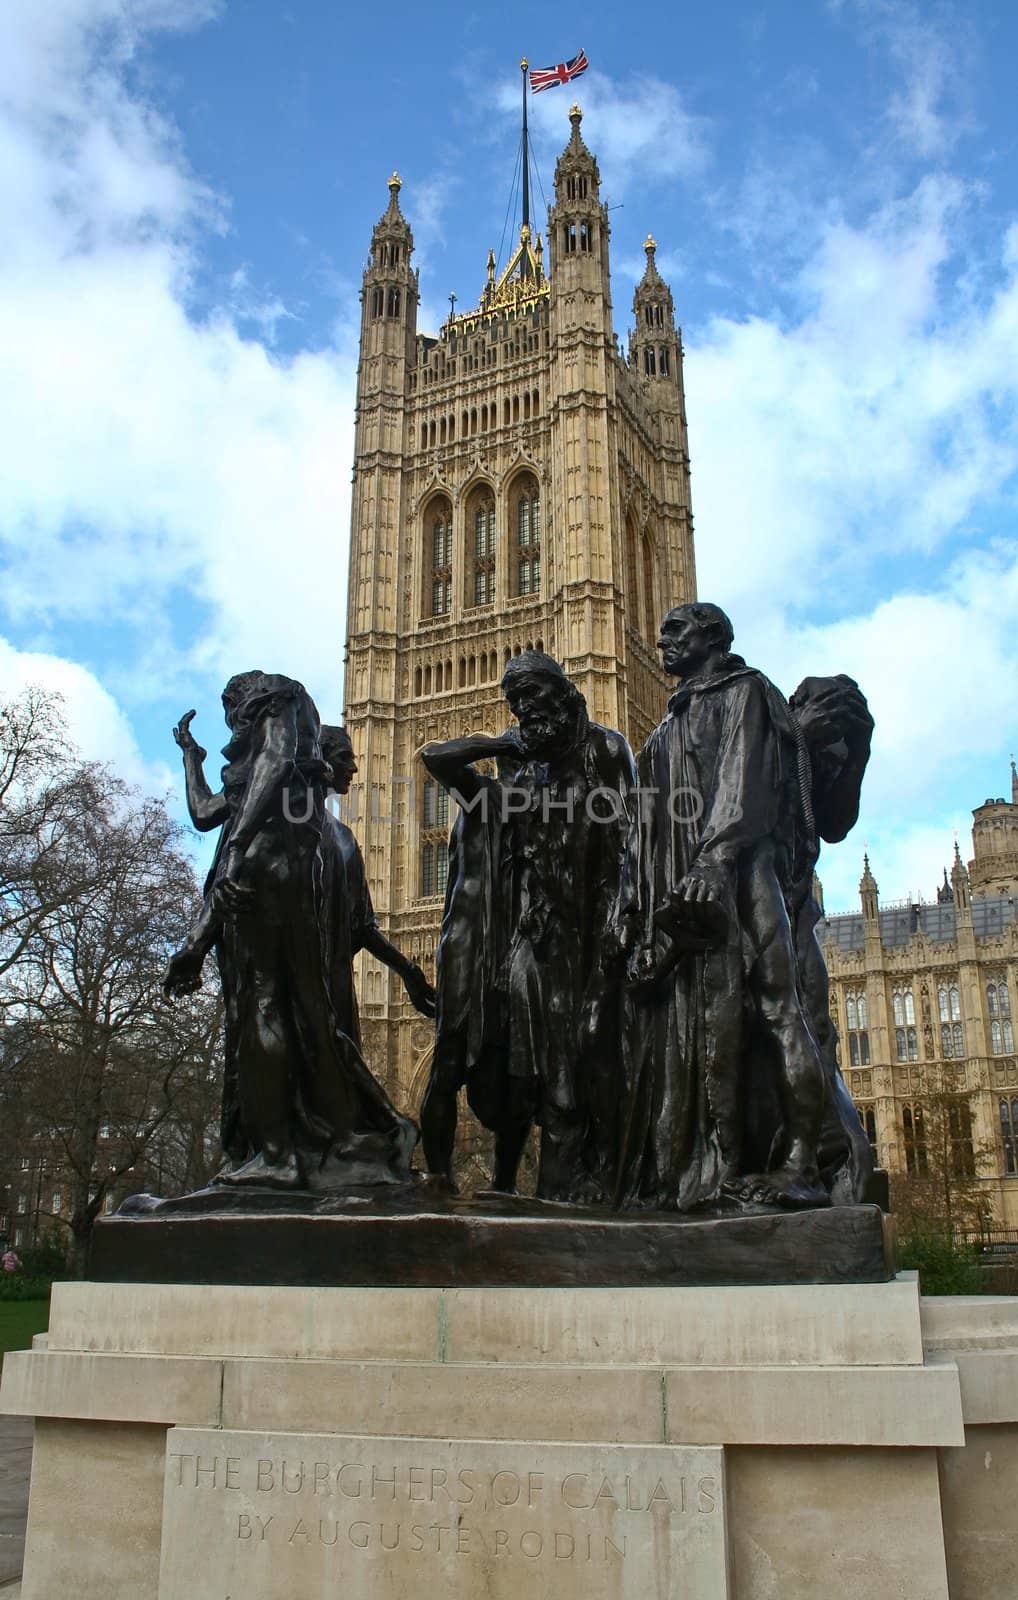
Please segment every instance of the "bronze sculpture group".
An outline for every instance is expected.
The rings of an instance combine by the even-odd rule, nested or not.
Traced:
[[[680,683],[636,762],[623,736],[590,721],[583,696],[552,657],[531,651],[509,660],[501,686],[515,723],[501,736],[473,735],[423,747],[420,760],[456,803],[435,987],[380,932],[355,837],[332,813],[327,796],[347,791],[357,766],[345,730],[321,726],[310,696],[295,680],[258,672],[232,678],[222,697],[230,736],[220,794],[210,792],[187,714],[174,732],[183,753],[189,810],[197,828],[222,828],[199,919],[165,976],[171,998],[197,985],[205,956],[215,949],[228,1012],[220,1185],[325,1192],[409,1181],[417,1127],[392,1105],[362,1058],[351,961],[365,947],[400,976],[415,1007],[436,1019],[434,1059],[420,1114],[425,1163],[434,1185],[450,1188],[459,1090],[495,1139],[493,1190],[512,1194],[531,1127],[540,1127],[538,1199],[581,1206],[691,1213],[823,1207],[863,1199],[872,1167],[870,1148],[838,1069],[813,885],[820,840],[841,840],[855,821],[873,725],[859,687],[848,677],[806,679],[790,700],[732,650],[733,626],[720,607],[697,601],[668,612],[659,641],[664,669]]]

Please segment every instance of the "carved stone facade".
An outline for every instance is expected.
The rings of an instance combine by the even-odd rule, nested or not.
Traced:
[[[668,690],[654,649],[660,620],[668,606],[696,598],[681,341],[671,293],[656,268],[654,240],[647,239],[647,269],[633,300],[635,326],[624,354],[613,330],[609,269],[609,223],[596,162],[580,136],[581,113],[571,108],[571,138],[556,167],[545,269],[543,241],[524,223],[518,249],[499,279],[492,255],[478,309],[450,316],[435,338],[417,332],[418,276],[412,264],[413,238],[399,207],[400,179],[392,176],[388,208],[374,229],[363,285],[351,534],[345,716],[361,766],[348,813],[362,843],[373,898],[383,926],[407,953],[430,965],[441,914],[447,823],[414,755],[424,742],[475,730],[498,731],[508,720],[498,683],[508,658],[531,646],[556,655],[585,694],[593,719],[622,730],[638,746],[658,720]],[[432,1030],[407,1008],[401,989],[378,964],[362,956],[360,990],[367,1059],[404,1103],[419,1104]]]
[[[860,887],[861,913],[831,916],[819,926],[831,980],[831,1012],[839,1032],[842,1069],[875,1145],[879,1162],[892,1173],[926,1176],[946,1151],[951,1170],[980,1201],[994,1225],[1018,1229],[1018,927],[1018,781],[1012,764],[1012,799],[989,799],[973,813],[973,859],[965,867],[956,844],[954,864],[933,901],[882,907],[867,860]]]

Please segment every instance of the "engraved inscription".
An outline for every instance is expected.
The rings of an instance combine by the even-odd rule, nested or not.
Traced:
[[[664,1581],[669,1594],[696,1593],[699,1600],[727,1600],[723,1452],[707,1447],[541,1445],[209,1432],[177,1428],[168,1433],[160,1600],[189,1600],[199,1576],[205,1593],[243,1592],[247,1600],[267,1600],[281,1573],[295,1585],[341,1579],[348,1599],[383,1600],[414,1574],[441,1578],[451,1596],[475,1594],[481,1573],[491,1596],[536,1597],[553,1581],[560,1600],[609,1593],[621,1600],[657,1592]]]

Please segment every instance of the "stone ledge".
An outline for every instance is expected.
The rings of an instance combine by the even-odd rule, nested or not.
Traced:
[[[5,1357],[0,1394],[0,1411],[46,1418],[174,1424],[187,1421],[196,1426],[219,1426],[221,1412],[222,1362],[200,1358],[108,1355],[77,1352],[21,1351]]]
[[[671,1443],[753,1445],[957,1446],[965,1443],[958,1370],[946,1363],[930,1368],[832,1368],[820,1369],[740,1368],[706,1368],[673,1369],[666,1373],[667,1437]]]
[[[957,1445],[965,1442],[958,1368],[942,1361],[931,1367],[726,1367],[546,1366],[501,1364],[348,1362],[327,1360],[225,1359],[27,1352],[11,1358],[4,1373],[3,1407],[40,1417],[217,1426],[247,1431],[299,1431],[572,1442],[899,1446]],[[988,1397],[978,1415],[966,1420],[990,1420]]]
[[[933,1368],[672,1368],[656,1372],[637,1368],[587,1366],[580,1369],[466,1365],[432,1368],[367,1365],[358,1367],[328,1362],[292,1366],[278,1362],[227,1361],[224,1374],[223,1426],[245,1430],[276,1429],[289,1417],[291,1426],[329,1431],[408,1432],[434,1437],[713,1444],[924,1446],[964,1444],[958,1372],[946,1364]]]
[[[1018,1349],[989,1348],[982,1350],[964,1349],[932,1352],[930,1358],[931,1370],[936,1367],[956,1368],[960,1378],[961,1402],[965,1425],[970,1426],[1018,1422]]]
[[[51,1306],[49,1350],[192,1356],[257,1356],[299,1359],[386,1359],[402,1361],[439,1359],[441,1339],[441,1291],[437,1289],[344,1289],[246,1286],[81,1283],[54,1284]]]
[[[943,1349],[948,1350],[1018,1347],[1018,1297],[1006,1296],[960,1296],[923,1297],[921,1301],[921,1317],[924,1346],[929,1350]]]
[[[664,1443],[663,1385],[660,1373],[638,1368],[589,1368],[568,1370],[530,1367],[301,1363],[247,1360],[224,1363],[223,1427],[246,1431],[300,1431],[397,1435],[411,1433],[424,1437],[575,1442]]]
[[[682,1289],[652,1288],[515,1291],[460,1289],[445,1292],[446,1360],[467,1362],[641,1364],[658,1367],[700,1364],[747,1366],[922,1366],[923,1358],[916,1276],[903,1274],[894,1282],[877,1285],[756,1286]]]
[[[181,1356],[531,1364],[666,1366],[922,1366],[923,1357],[916,1275],[903,1273],[895,1282],[876,1285],[751,1286],[713,1288],[572,1288],[376,1289],[69,1283],[53,1287],[49,1350]]]

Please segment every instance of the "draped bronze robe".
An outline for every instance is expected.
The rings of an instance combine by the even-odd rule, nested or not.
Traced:
[[[753,1157],[764,1167],[781,1118],[767,1053],[754,1038],[754,1007],[747,980],[755,956],[744,929],[747,899],[778,882],[781,915],[792,900],[804,833],[795,736],[787,703],[766,678],[732,654],[716,674],[687,682],[672,696],[665,717],[637,758],[638,787],[626,850],[619,915],[636,936],[636,948],[668,949],[653,920],[693,865],[710,872],[733,913],[723,943],[703,950],[670,948],[673,966],[652,988],[630,992],[623,1035],[622,1125],[616,1196],[618,1204],[685,1210],[716,1200],[723,1182],[746,1169],[750,1126],[753,1130]]]

